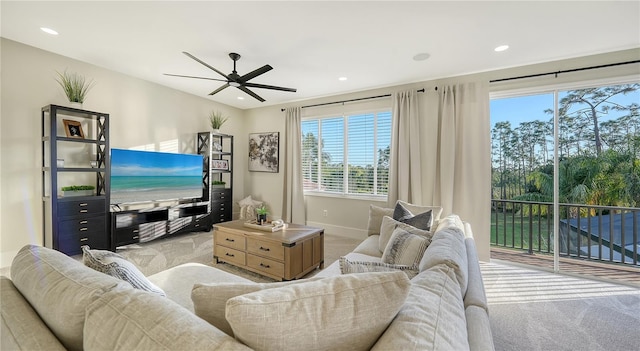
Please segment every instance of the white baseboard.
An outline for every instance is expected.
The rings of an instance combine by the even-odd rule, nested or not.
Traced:
[[[310,226],[324,228],[325,234],[329,234],[344,237],[353,239],[362,240],[366,239],[367,235],[367,230],[359,229],[355,228],[338,226],[325,223],[317,222],[307,221],[307,225]]]

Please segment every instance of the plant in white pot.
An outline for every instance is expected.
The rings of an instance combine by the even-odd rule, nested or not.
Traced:
[[[215,180],[213,181],[212,182],[212,187],[215,188],[225,188],[226,182],[224,181]]]
[[[69,102],[81,105],[84,101],[88,92],[93,86],[94,83],[93,80],[89,81],[86,80],[85,77],[76,73],[70,73],[65,70],[63,73],[56,71],[58,75],[58,79],[55,79],[62,88],[69,101]]]
[[[213,132],[215,133],[219,133],[220,131],[221,126],[228,120],[228,117],[223,116],[222,112],[216,111],[212,111],[209,116],[210,124]]]

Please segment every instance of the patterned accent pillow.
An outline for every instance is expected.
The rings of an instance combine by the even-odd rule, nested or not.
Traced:
[[[154,293],[161,296],[166,296],[165,292],[147,279],[137,267],[122,256],[114,252],[103,250],[90,250],[89,246],[82,246],[83,256],[83,261],[86,266],[100,272],[120,279],[129,283],[135,288]]]
[[[414,214],[401,203],[399,201],[394,208],[393,219],[407,224],[422,230],[430,230],[433,223],[432,210],[428,210],[424,212],[418,214]]]
[[[405,223],[400,222],[395,220],[391,217],[385,216],[382,221],[379,238],[379,250],[381,253],[384,252],[388,244],[395,229],[400,228],[410,233],[427,237],[430,239],[433,237],[433,233],[429,231],[419,229]]]
[[[389,242],[384,251],[382,258],[382,262],[386,263],[413,266],[418,266],[423,256],[425,251],[431,242],[431,238],[429,237],[413,234],[401,228],[394,229],[394,231]]]
[[[339,259],[340,270],[342,274],[357,273],[378,272],[401,271],[405,273],[410,280],[417,275],[419,271],[417,266],[397,265],[382,262],[362,261],[350,261],[344,256]]]

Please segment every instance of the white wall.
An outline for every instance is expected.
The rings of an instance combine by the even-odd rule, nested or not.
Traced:
[[[219,110],[231,117],[222,128],[223,132],[236,135],[244,135],[243,111],[205,99],[58,55],[2,38],[0,43],[2,77],[1,88],[0,173],[0,268],[9,265],[15,254],[25,244],[42,244],[41,157],[41,107],[50,104],[66,105],[67,100],[56,81],[56,71],[76,72],[96,81],[82,108],[110,114],[110,147],[115,148],[127,148],[140,145],[152,144],[157,151],[160,143],[177,140],[180,152],[195,153],[195,133],[210,130],[208,115],[211,110]],[[234,194],[238,197],[243,195],[242,185],[246,167],[239,156],[234,163]]]

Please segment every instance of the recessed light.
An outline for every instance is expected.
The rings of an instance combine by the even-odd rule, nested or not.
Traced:
[[[57,35],[60,34],[56,31],[52,29],[46,27],[42,27],[40,28],[43,32],[53,35]]]
[[[427,60],[430,56],[430,54],[426,53],[420,53],[413,56],[413,60],[416,61],[422,61]]]
[[[237,99],[240,100],[244,100],[244,97],[240,96],[238,96]]]
[[[497,47],[494,50],[494,51],[499,52],[505,51],[505,50],[509,49],[509,45],[501,45]]]
[[[338,80],[341,81],[346,81],[347,79],[347,77],[339,77]]]

